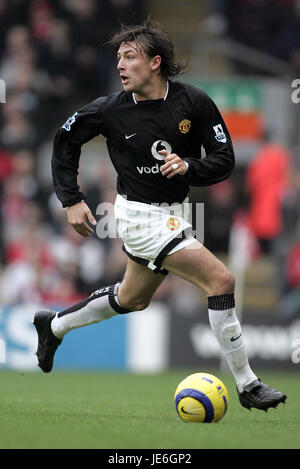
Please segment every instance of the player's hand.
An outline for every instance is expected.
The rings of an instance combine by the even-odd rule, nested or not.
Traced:
[[[183,175],[187,172],[187,165],[185,161],[180,158],[177,154],[173,153],[169,154],[167,150],[162,150],[158,152],[158,153],[165,156],[165,164],[160,167],[163,176],[167,176],[168,179],[174,177],[176,174]]]
[[[67,217],[68,221],[75,230],[81,235],[85,237],[88,237],[92,235],[94,231],[88,224],[87,221],[89,221],[94,227],[97,223],[91,212],[91,211],[86,203],[82,201],[78,203],[67,208]]]

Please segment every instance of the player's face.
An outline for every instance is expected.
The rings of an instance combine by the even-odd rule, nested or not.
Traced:
[[[131,41],[130,42],[121,44],[117,54],[118,65],[117,66],[122,82],[125,91],[133,92],[143,94],[143,92],[147,87],[151,81],[155,69],[157,68],[153,59],[148,57],[141,47],[139,47],[135,42]]]

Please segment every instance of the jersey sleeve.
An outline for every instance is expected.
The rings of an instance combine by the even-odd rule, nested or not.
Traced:
[[[197,133],[205,151],[205,155],[203,158],[197,157],[190,157],[184,158],[188,163],[188,170],[185,176],[189,185],[194,186],[208,186],[222,181],[230,176],[234,168],[235,160],[233,147],[230,135],[223,119],[215,103],[203,92],[201,102],[198,98],[197,111],[198,118],[196,119]]]
[[[85,199],[85,195],[81,192],[77,182],[79,162],[81,151],[81,146],[99,134],[105,135],[104,120],[103,116],[104,110],[104,105],[103,98],[100,98],[88,104],[72,115],[59,130],[54,139],[52,158],[52,173],[54,188],[57,196],[64,207],[73,205]]]

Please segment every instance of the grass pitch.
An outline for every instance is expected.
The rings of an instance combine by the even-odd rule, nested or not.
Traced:
[[[249,411],[240,406],[232,377],[208,370],[203,370],[215,374],[223,380],[229,391],[229,406],[226,416],[218,423],[203,424],[197,423],[184,423],[178,416],[172,399],[178,383],[186,376],[198,370],[183,370],[150,376],[109,373],[89,373],[53,372],[48,375],[41,372],[20,374],[16,372],[0,371],[0,449],[7,449],[137,449],[239,449],[300,449],[300,414],[299,379],[296,374],[260,373],[259,375],[264,381],[286,393],[288,397],[286,405],[280,404],[277,409],[270,409],[267,413],[253,409]]]

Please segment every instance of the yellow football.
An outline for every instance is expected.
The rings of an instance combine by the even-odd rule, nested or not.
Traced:
[[[195,373],[188,376],[180,382],[176,389],[174,397],[175,402],[175,406],[179,416],[186,422],[201,422],[205,423],[212,422],[218,422],[223,418],[228,408],[229,400],[228,390],[222,381],[214,375],[206,373]]]

